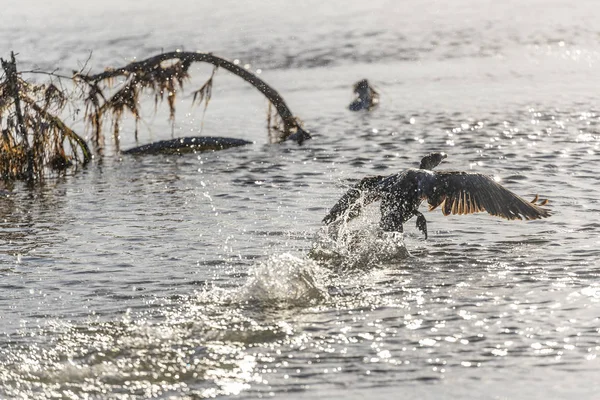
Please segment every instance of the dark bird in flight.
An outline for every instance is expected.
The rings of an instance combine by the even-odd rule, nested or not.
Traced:
[[[380,201],[381,218],[380,226],[383,231],[394,232],[403,232],[403,224],[413,217],[417,217],[416,226],[427,237],[427,225],[424,215],[417,210],[421,203],[426,200],[430,211],[440,207],[444,215],[455,214],[462,215],[485,211],[492,215],[511,220],[529,220],[545,218],[551,215],[550,211],[539,206],[547,205],[547,199],[539,203],[537,194],[533,201],[529,202],[498,184],[493,178],[482,174],[457,171],[432,171],[448,156],[444,153],[436,152],[425,156],[421,161],[419,169],[408,169],[402,172],[387,176],[372,176],[363,178],[359,183],[350,188],[334,206],[322,221],[329,225],[335,221],[344,220],[348,221],[359,216],[365,206],[376,201]]]

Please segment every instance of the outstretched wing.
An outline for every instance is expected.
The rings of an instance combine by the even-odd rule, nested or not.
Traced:
[[[492,215],[511,220],[522,219],[528,220],[545,218],[551,215],[550,211],[526,200],[506,189],[489,177],[485,175],[474,173],[447,171],[441,171],[434,174],[433,179],[428,180],[424,191],[431,210],[439,206],[444,215],[455,214],[467,214],[485,211]]]
[[[346,215],[348,220],[358,217],[365,206],[379,199],[379,194],[378,185],[387,177],[383,176],[372,176],[364,178],[357,184],[350,188],[331,209],[327,216],[323,220],[324,224],[329,224],[333,222],[343,215]]]

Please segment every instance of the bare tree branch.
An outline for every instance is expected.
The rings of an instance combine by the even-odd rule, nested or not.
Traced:
[[[279,93],[256,75],[245,69],[227,60],[209,53],[175,51],[160,54],[141,61],[133,62],[123,67],[107,70],[101,73],[89,75],[78,74],[75,78],[85,82],[93,88],[98,88],[98,82],[114,79],[119,76],[129,77],[133,76],[140,80],[140,76],[151,73],[161,66],[163,62],[171,60],[179,60],[185,73],[192,62],[205,62],[227,70],[247,81],[260,91],[272,103],[283,122],[283,131],[278,139],[280,141],[289,139],[301,142],[310,138],[310,134],[302,129],[298,120],[293,114]]]

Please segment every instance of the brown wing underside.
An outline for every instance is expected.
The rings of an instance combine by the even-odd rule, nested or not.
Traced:
[[[485,211],[492,215],[511,220],[523,219],[528,220],[545,218],[551,215],[550,211],[524,199],[503,187],[491,178],[481,174],[443,171],[436,174],[435,185],[427,196],[431,210],[440,207],[444,215],[455,214],[462,215]]]

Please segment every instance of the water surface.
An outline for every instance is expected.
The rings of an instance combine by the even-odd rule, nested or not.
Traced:
[[[4,9],[0,21],[0,49],[17,51],[21,68],[69,71],[83,64],[93,49],[89,65],[94,71],[176,48],[209,51],[245,64],[279,90],[315,138],[303,144],[267,145],[265,100],[251,87],[221,70],[216,76],[213,98],[202,123],[202,109],[190,108],[190,96],[180,99],[175,135],[233,136],[255,141],[255,145],[218,152],[180,156],[127,157],[116,155],[114,143],[107,139],[107,154],[82,170],[31,189],[16,183],[0,204],[0,398],[124,398],[179,397],[393,398],[400,393],[409,398],[594,398],[599,391],[600,311],[599,120],[596,87],[600,50],[598,43],[600,8],[592,1],[523,1],[393,2],[222,2],[218,3],[111,1],[93,4],[64,0],[56,4],[31,0]],[[373,233],[378,209],[374,208],[355,227],[363,235],[358,247],[341,249],[342,257],[319,260],[309,257],[322,242],[321,219],[351,183],[367,174],[388,174],[416,165],[430,151],[446,151],[450,156],[439,168],[469,170],[497,176],[506,187],[530,199],[539,192],[555,214],[548,220],[511,223],[484,215],[444,217],[440,212],[427,213],[430,235],[426,242],[410,221],[401,242],[380,243]],[[353,82],[368,77],[381,93],[381,106],[370,114],[347,112]],[[165,110],[154,116],[149,98],[140,143],[172,137]],[[133,123],[122,123],[121,147],[134,147]],[[200,66],[194,75],[200,84],[211,68]]]

